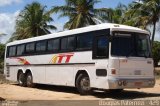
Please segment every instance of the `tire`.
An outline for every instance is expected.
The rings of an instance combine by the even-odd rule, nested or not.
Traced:
[[[18,76],[17,80],[19,85],[25,87],[26,85],[25,75],[21,70],[19,73],[18,71]]]
[[[76,80],[76,86],[78,90],[81,95],[87,95],[91,94],[92,90],[91,91],[90,83],[89,76],[85,74],[79,74]]]
[[[31,73],[27,73],[26,77],[26,81],[27,87],[31,87],[30,88],[34,87],[33,78]]]

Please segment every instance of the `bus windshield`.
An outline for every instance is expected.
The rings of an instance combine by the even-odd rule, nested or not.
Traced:
[[[134,57],[144,57],[149,58],[151,56],[150,43],[149,36],[145,34],[134,33],[130,34],[116,33],[115,33],[111,43],[112,47],[111,45],[111,55],[114,56],[119,56]]]

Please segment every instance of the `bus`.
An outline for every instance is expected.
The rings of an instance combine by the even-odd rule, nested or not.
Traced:
[[[6,47],[4,69],[6,79],[14,81],[18,81],[19,85],[22,86],[32,87],[36,84],[45,84],[61,86],[69,86],[78,88],[79,93],[83,95],[90,94],[92,90],[96,89],[103,90],[120,91],[127,88],[147,88],[154,87],[155,83],[154,71],[153,60],[151,55],[150,36],[149,32],[141,29],[129,26],[117,24],[107,23],[103,23],[105,24],[93,25],[87,27],[70,30],[62,32],[54,33],[42,36],[30,38],[22,40],[18,40],[7,44]]]

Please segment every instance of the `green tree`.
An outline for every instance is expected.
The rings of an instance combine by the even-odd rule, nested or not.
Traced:
[[[120,24],[124,22],[123,18],[122,18],[127,10],[128,9],[127,6],[120,3],[119,3],[116,8],[112,9],[113,8],[110,8],[106,10],[107,14],[103,15],[102,19],[105,21],[109,21],[108,22]]]
[[[153,45],[152,54],[154,61],[154,65],[157,66],[159,61],[160,61],[160,42],[156,41],[154,41]]]
[[[21,11],[16,21],[16,30],[10,40],[13,41],[11,40],[19,39],[17,40],[22,39],[33,37],[39,36],[43,35],[48,34],[50,33],[49,29],[51,29],[55,30],[56,28],[56,27],[52,25],[48,25],[49,21],[50,22],[54,20],[52,19],[50,11],[48,11],[46,10],[46,6],[42,6],[41,4],[37,2],[33,2],[32,4],[29,4],[25,6],[24,10]]]
[[[153,42],[155,37],[156,25],[160,18],[160,0],[139,0],[142,2],[135,2],[131,4],[130,3],[130,7],[128,11],[126,12],[125,17],[126,19],[124,20],[129,20],[124,23],[130,25],[134,26],[139,27],[140,27],[144,29],[146,29],[148,25],[152,25],[153,26],[152,35],[152,44]]]
[[[0,73],[3,73],[3,67],[4,59],[5,49],[5,45],[4,44],[0,44]]]
[[[64,17],[68,17],[69,19],[69,21],[65,23],[64,28],[71,29],[73,29],[83,27],[90,25],[94,25],[98,23],[99,23],[100,16],[104,15],[106,10],[102,9],[95,9],[94,6],[95,4],[100,2],[100,0],[65,0],[66,2],[67,3],[63,6],[53,6],[53,10],[52,8],[51,12],[56,13],[60,13],[60,14],[59,18]]]

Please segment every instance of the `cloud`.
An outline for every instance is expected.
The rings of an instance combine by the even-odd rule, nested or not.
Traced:
[[[24,0],[0,0],[0,7],[13,4],[16,3],[20,3]]]
[[[16,18],[20,12],[19,10],[13,13],[0,13],[0,33],[3,33],[7,35],[0,38],[2,43],[5,43],[10,37],[14,31],[15,29],[15,24]]]

